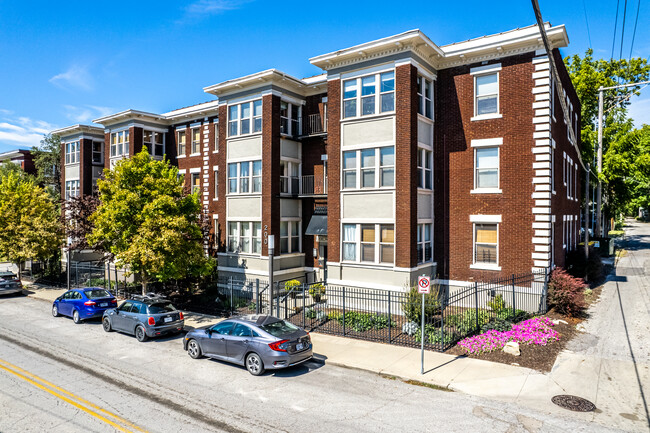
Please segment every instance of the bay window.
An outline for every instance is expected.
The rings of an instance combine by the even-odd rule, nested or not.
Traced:
[[[115,132],[111,134],[110,153],[110,157],[116,157],[126,155],[128,155],[129,151],[129,133],[128,129],[123,131]]]
[[[394,224],[343,224],[342,239],[343,261],[352,262],[370,263],[393,264],[394,262],[395,249]]]
[[[422,148],[419,148],[417,157],[418,177],[418,187],[424,189],[433,189],[432,184],[432,160],[433,154],[432,152]]]
[[[433,249],[432,238],[432,224],[428,223],[424,224],[418,224],[417,229],[417,254],[418,264],[432,261],[432,253]]]
[[[235,222],[229,221],[227,227],[227,233],[228,251],[235,253],[255,254],[257,255],[261,254],[261,222]]]
[[[280,253],[282,254],[295,253],[300,252],[300,220],[293,220],[291,221],[281,221],[280,226]]]
[[[300,122],[302,107],[292,103],[281,101],[280,114],[280,133],[298,137],[301,133]]]
[[[490,224],[474,223],[474,264],[485,264],[496,265],[497,263],[498,251],[498,224]]]
[[[76,141],[72,142],[65,143],[65,164],[74,164],[80,162],[80,141]]]
[[[228,193],[231,194],[261,193],[261,187],[262,163],[260,159],[257,161],[248,161],[228,164]]]
[[[394,146],[386,146],[388,147],[374,148],[343,152],[343,189],[356,189],[358,184],[360,188],[383,188],[394,187],[395,165]]]
[[[475,111],[475,116],[478,116],[492,114],[497,114],[499,109],[498,104],[499,83],[498,82],[498,73],[489,73],[491,74],[475,75],[475,99],[474,103]]]
[[[390,112],[394,111],[394,94],[395,88],[394,71],[375,74],[343,81],[343,118],[347,118],[371,115],[378,113]]]
[[[229,106],[228,109],[228,136],[244,135],[254,133],[261,132],[262,128],[262,99]]]
[[[66,187],[65,190],[65,194],[66,200],[79,196],[80,188],[80,181],[78,180],[71,180],[65,182]]]
[[[479,189],[486,188],[495,189],[499,187],[499,151],[498,147],[480,147],[475,149],[475,189]]]
[[[152,156],[162,157],[164,153],[164,136],[162,133],[145,130],[143,132],[143,144],[147,149],[149,154]]]

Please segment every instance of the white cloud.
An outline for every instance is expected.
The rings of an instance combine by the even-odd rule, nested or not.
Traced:
[[[211,15],[218,15],[228,11],[237,9],[246,3],[250,2],[252,0],[198,0],[185,7],[185,14],[183,22],[190,18],[194,19],[204,17]]]
[[[89,72],[87,67],[75,64],[70,67],[67,71],[56,75],[49,79],[49,82],[59,87],[66,89],[79,89],[88,91],[93,89],[93,79]]]
[[[642,97],[633,98],[629,107],[628,108],[628,114],[634,121],[635,127],[640,128],[644,124],[650,125],[650,95],[647,96],[642,93]],[[643,93],[650,94],[650,88],[647,88],[642,91]]]
[[[66,112],[65,114],[67,118],[76,123],[86,123],[96,118],[105,116],[114,112],[113,108],[100,106],[88,105],[80,106],[64,105]]]
[[[44,135],[57,128],[56,126],[44,121],[36,120],[26,117],[12,117],[10,111],[0,109],[0,152],[5,148],[30,148],[39,144]]]

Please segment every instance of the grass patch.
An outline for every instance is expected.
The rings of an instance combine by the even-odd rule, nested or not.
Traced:
[[[404,383],[417,386],[425,387],[441,391],[450,392],[454,392],[453,390],[446,387],[439,386],[437,385],[419,381],[415,380],[404,380]]]
[[[626,233],[622,230],[612,230],[608,232],[609,237],[619,237],[624,235]]]

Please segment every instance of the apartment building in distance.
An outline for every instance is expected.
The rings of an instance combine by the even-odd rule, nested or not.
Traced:
[[[12,163],[17,165],[24,171],[29,174],[36,175],[36,168],[33,160],[33,156],[30,150],[24,149],[17,149],[9,151],[0,153],[0,166],[5,163]]]
[[[271,69],[205,87],[203,91],[217,98],[208,102],[159,114],[128,110],[94,120],[104,128],[76,125],[59,131],[65,160],[62,183],[66,192],[88,194],[100,170],[145,148],[155,158],[166,157],[184,176],[186,187],[197,195],[212,224],[212,237],[205,250],[217,257],[220,275],[254,278],[268,275],[268,236],[275,236],[274,272],[277,279],[323,280],[333,284],[401,290],[420,275],[437,276],[444,284],[459,285],[564,265],[566,253],[577,246],[579,233],[580,143],[572,141],[569,129],[580,131],[580,105],[558,50],[569,43],[565,27],[545,25],[561,86],[553,82],[537,25],[439,47],[418,29],[311,58],[322,74],[302,79]],[[565,122],[560,100],[567,106],[569,122]]]

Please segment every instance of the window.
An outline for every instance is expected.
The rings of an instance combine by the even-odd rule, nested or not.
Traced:
[[[214,144],[214,152],[218,152],[219,150],[219,127],[218,123],[214,123],[214,135],[215,139]]]
[[[163,157],[164,151],[164,136],[162,133],[144,130],[143,133],[143,143],[146,148],[151,156]]]
[[[300,221],[281,221],[280,226],[280,253],[283,254],[300,252]]]
[[[281,177],[280,192],[284,194],[299,194],[299,177],[300,163],[282,160],[280,161],[281,167]]]
[[[93,141],[92,144],[92,162],[95,164],[103,164],[104,155],[103,154],[103,142],[99,141]]]
[[[344,81],[343,84],[343,117],[346,118],[371,115],[378,113],[390,112],[394,111],[394,94],[395,88],[394,71],[376,74]]]
[[[433,119],[432,106],[432,97],[433,85],[431,80],[429,80],[422,76],[418,76],[417,80],[418,94],[418,98],[419,102],[418,107],[418,113],[430,119]]]
[[[475,189],[488,188],[499,188],[499,149],[496,147],[480,147],[475,149],[476,160],[475,163]]]
[[[218,199],[218,189],[219,181],[218,170],[214,170],[214,199]]]
[[[246,135],[247,134],[261,132],[262,128],[262,100],[251,101],[235,105],[230,105],[228,108],[228,136]]]
[[[280,117],[281,121],[280,128],[280,133],[298,137],[301,133],[301,127],[300,116],[302,108],[298,105],[282,101],[281,100]]]
[[[177,155],[182,156],[180,155],[185,155],[186,151],[186,131],[182,130],[184,131],[177,131]]]
[[[555,121],[555,83],[554,78],[551,79],[550,90],[550,95],[551,99],[550,104],[550,110],[553,121]]]
[[[74,164],[80,162],[80,141],[75,141],[66,143],[65,148],[66,149],[65,156],[65,164]]]
[[[417,161],[418,171],[418,187],[424,189],[432,189],[432,158],[433,152],[420,148],[418,151]]]
[[[199,154],[200,152],[200,146],[201,136],[200,129],[201,128],[197,127],[191,129],[191,154]]]
[[[261,222],[228,222],[228,252],[254,254],[261,254]]]
[[[200,173],[191,173],[191,192],[192,194],[201,192],[200,191]]]
[[[343,189],[353,189],[360,185],[360,188],[382,188],[394,187],[395,161],[393,145],[388,147],[364,149],[360,150],[343,152]],[[358,160],[361,164],[356,164]]]
[[[432,225],[427,223],[428,224],[418,224],[417,229],[417,253],[418,263],[424,263],[432,261]]]
[[[228,164],[228,193],[232,194],[241,193],[239,194],[252,193],[261,193],[261,181],[262,161],[245,161],[247,162],[231,163]]]
[[[499,88],[498,83],[498,73],[490,73],[492,74],[476,75],[475,78],[475,115],[477,116],[489,114],[494,114],[498,113],[498,92]]]
[[[497,265],[497,260],[498,238],[497,232],[498,224],[480,224],[476,223],[474,226],[474,263],[489,264]]]
[[[343,224],[343,261],[390,264],[394,263],[394,224]],[[361,235],[357,237],[357,232]]]
[[[66,188],[65,192],[66,200],[67,200],[74,197],[78,197],[79,195],[80,185],[80,181],[78,180],[71,180],[65,182]]]
[[[127,130],[116,132],[111,134],[111,142],[110,157],[117,157],[129,154],[129,131]]]

